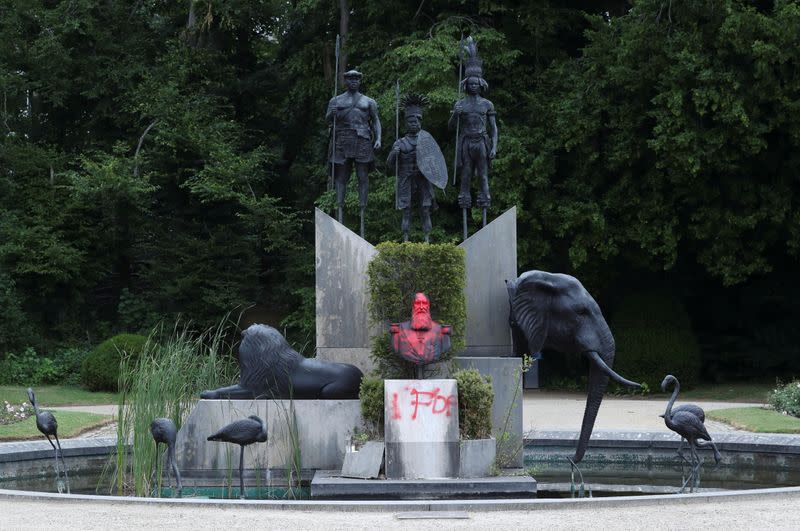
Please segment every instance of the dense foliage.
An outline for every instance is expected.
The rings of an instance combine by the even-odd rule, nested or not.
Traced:
[[[465,439],[484,439],[492,436],[492,412],[494,393],[490,376],[483,377],[475,368],[456,371],[453,376],[457,383],[458,396],[459,424],[460,438]]]
[[[19,354],[7,353],[4,359],[0,359],[0,384],[27,386],[46,384],[57,384],[78,385],[81,381],[81,370],[83,361],[88,354],[86,349],[78,347],[60,349],[47,356],[39,355],[34,348],[29,347]]]
[[[451,326],[451,349],[439,359],[444,361],[465,347],[466,303],[464,294],[465,276],[465,250],[451,244],[433,244],[385,242],[377,246],[378,253],[368,265],[369,313],[371,321],[385,327],[389,323],[407,322],[411,317],[412,303],[417,292],[425,293],[430,302],[430,312],[433,320]],[[388,329],[373,339],[371,355],[380,375],[386,378],[412,376],[414,365],[393,353],[390,347],[389,333]]]
[[[187,314],[202,330],[234,307],[251,307],[260,320],[289,326],[289,338],[314,342],[312,206],[333,207],[324,161],[328,134],[322,115],[335,78],[333,45],[337,32],[344,33],[342,67],[364,71],[364,91],[378,101],[384,128],[383,145],[371,183],[366,232],[372,243],[399,238],[399,214],[393,210],[394,177],[380,163],[395,136],[394,86],[427,93],[432,103],[422,120],[452,163],[453,135],[444,125],[458,93],[457,41],[463,33],[477,39],[501,135],[490,179],[493,201],[490,219],[514,204],[518,206],[519,270],[535,268],[572,273],[613,305],[618,285],[631,276],[654,277],[685,288],[683,299],[712,291],[717,297],[698,297],[692,315],[710,336],[728,338],[730,349],[712,337],[708,348],[723,349],[733,357],[759,349],[759,359],[790,352],[799,309],[779,287],[782,276],[796,269],[800,250],[800,104],[799,32],[800,6],[796,0],[462,1],[197,0],[170,2],[0,0],[0,356],[32,347],[45,356],[60,342],[101,339],[122,331],[143,331],[164,317]],[[432,242],[457,240],[461,218],[452,187],[437,196]],[[754,308],[788,307],[770,338],[784,338],[765,347],[761,326],[775,323]],[[760,300],[741,296],[755,284],[764,286]],[[355,196],[350,195],[346,222],[355,225]],[[744,302],[726,319],[731,297]]]
[[[800,417],[800,380],[795,380],[785,384],[779,384],[774,391],[770,394],[769,403],[772,408],[779,412],[797,417]]]
[[[618,373],[634,381],[647,384],[649,390],[657,390],[666,374],[674,374],[684,387],[691,387],[698,382],[700,367],[700,356],[698,343],[686,311],[682,304],[672,294],[657,292],[641,292],[625,298],[611,317],[610,324],[616,343],[616,356],[614,368]]]
[[[371,376],[365,376],[360,383],[359,395],[361,414],[365,422],[368,432],[376,437],[380,437],[384,432],[385,410],[384,382],[383,378]]]

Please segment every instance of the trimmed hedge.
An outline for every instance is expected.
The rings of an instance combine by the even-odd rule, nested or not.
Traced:
[[[95,391],[109,391],[116,392],[118,388],[119,368],[123,354],[138,356],[149,339],[139,334],[120,334],[105,341],[96,347],[83,361],[81,372],[82,383],[89,389]]]
[[[492,431],[492,411],[494,395],[491,377],[484,377],[475,369],[457,370],[452,377],[457,380],[459,419],[459,429],[461,439],[483,439],[491,437]]]
[[[611,318],[610,325],[617,346],[614,367],[616,372],[633,381],[646,383],[652,391],[659,389],[660,383],[667,374],[674,374],[684,387],[690,387],[698,383],[701,355],[697,339],[692,329],[689,316],[683,304],[671,294],[659,291],[633,294],[624,299]]]
[[[441,359],[445,360],[463,349],[465,344],[466,304],[464,293],[465,281],[465,253],[463,249],[451,244],[400,243],[387,242],[377,245],[378,253],[368,266],[370,302],[369,311],[371,321],[388,327],[385,332],[373,339],[371,356],[383,378],[412,377],[414,365],[393,354],[390,345],[389,323],[406,321],[410,319],[413,299],[417,292],[423,292],[430,300],[432,317],[435,321],[452,326],[452,347]]]
[[[381,437],[384,430],[385,406],[384,389],[384,379],[376,377],[364,377],[361,382],[360,386],[359,395],[361,414],[367,425],[369,431]]]

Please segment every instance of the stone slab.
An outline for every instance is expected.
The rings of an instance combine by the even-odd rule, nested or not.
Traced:
[[[458,396],[455,380],[449,379],[434,380],[384,380],[385,398],[386,477],[394,479],[445,478],[458,476],[459,466]]]
[[[351,354],[370,347],[370,339],[378,330],[369,326],[368,305],[367,266],[377,252],[371,244],[319,209],[315,209],[316,293],[316,345],[324,354],[320,359],[353,363],[365,373],[371,372],[373,365],[368,357],[345,360],[329,356],[339,354],[339,349],[349,349]]]
[[[226,475],[230,466],[234,469],[238,468],[239,445],[207,441],[207,437],[229,423],[253,415],[259,416],[267,423],[268,441],[247,446],[245,452],[245,470],[285,469],[293,451],[289,418],[295,418],[303,469],[338,468],[342,466],[348,439],[356,429],[363,429],[359,400],[199,400],[179,431],[176,443],[176,457],[180,470],[188,477],[212,478]]]
[[[351,452],[349,451],[345,453],[341,476],[343,477],[363,479],[373,479],[378,478],[383,467],[385,447],[384,443],[369,441],[360,450]]]
[[[492,470],[495,466],[497,445],[493,437],[488,439],[468,440],[462,440],[460,444],[460,467],[459,478],[477,478],[490,476]]]
[[[226,443],[207,441],[207,437],[213,434],[223,427],[237,420],[243,419],[251,415],[256,415],[267,422],[267,400],[199,400],[179,430],[176,441],[176,460],[182,475],[190,476],[205,471],[212,471],[225,474],[230,467],[237,471],[240,449],[238,445]],[[264,470],[271,466],[268,460],[268,449],[266,443],[256,443],[246,447],[244,455],[244,467],[249,470],[258,469]]]
[[[301,400],[292,402],[287,400],[273,400],[269,402],[268,437],[270,467],[285,468],[291,457],[293,448],[288,420],[293,406],[300,446],[302,469],[326,469],[341,468],[349,440],[356,430],[364,431],[359,400]]]
[[[460,478],[441,480],[364,480],[339,477],[338,470],[324,471],[318,469],[311,483],[311,498],[340,499],[380,499],[403,500],[423,499],[508,498],[536,498],[537,484],[535,479],[529,476],[498,476],[483,478]]]
[[[466,251],[466,279],[465,292],[467,308],[466,337],[466,349],[459,355],[470,356],[512,356],[512,346],[510,329],[508,324],[509,304],[505,280],[517,278],[517,250],[516,207],[512,207],[459,245]]]

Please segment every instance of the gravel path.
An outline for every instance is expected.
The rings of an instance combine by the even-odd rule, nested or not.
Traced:
[[[604,530],[766,529],[773,530],[800,529],[800,493],[792,492],[758,499],[707,501],[690,500],[686,502],[666,503],[662,500],[629,504],[623,508],[589,501],[567,506],[548,505],[529,511],[476,511],[467,513],[469,519],[399,519],[409,513],[347,512],[325,512],[284,509],[278,510],[256,506],[202,507],[152,505],[148,506],[72,501],[65,503],[54,501],[45,505],[40,502],[24,500],[0,500],[0,529],[69,529],[92,530],[123,529],[185,529],[208,530],[230,529],[313,530],[367,530],[400,529],[416,531],[441,531],[445,529],[511,530],[534,529],[561,530],[593,529],[600,527]]]
[[[585,395],[568,394],[533,391],[526,391],[524,397],[523,420],[523,430],[527,432],[541,430],[560,430],[579,431],[585,406]],[[601,404],[594,430],[665,432],[670,432],[659,415],[663,414],[667,403],[666,399],[654,400],[630,399],[606,396]],[[739,407],[757,407],[763,405],[757,403],[735,402],[691,401],[707,412],[716,409]],[[736,431],[727,424],[706,420],[706,426],[710,433]],[[687,402],[678,400],[676,406]]]

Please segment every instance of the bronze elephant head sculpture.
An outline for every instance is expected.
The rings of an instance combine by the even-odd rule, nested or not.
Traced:
[[[534,354],[546,349],[568,354],[582,354],[590,360],[587,400],[578,443],[572,463],[579,463],[584,456],[609,379],[626,386],[637,388],[641,385],[626,379],[612,370],[615,354],[615,344],[614,339],[597,303],[580,282],[572,276],[541,271],[528,271],[507,283],[510,305],[510,321],[515,353],[520,356],[525,353]]]

